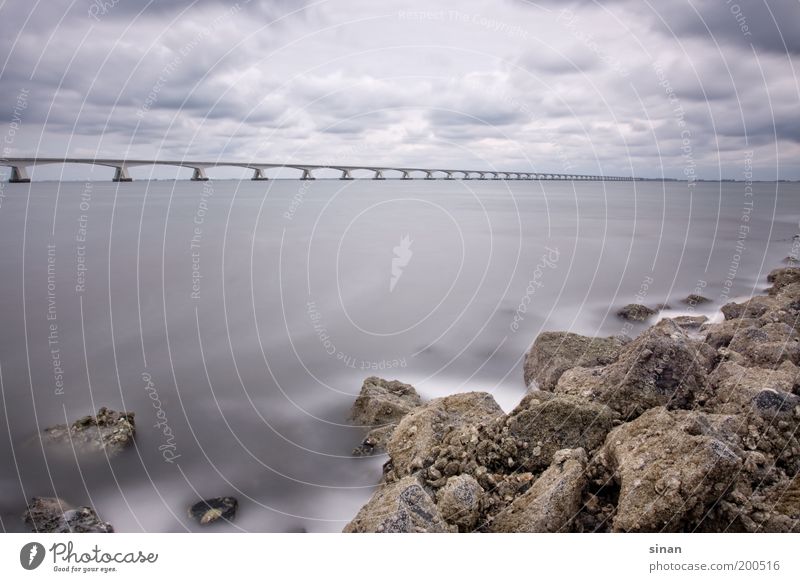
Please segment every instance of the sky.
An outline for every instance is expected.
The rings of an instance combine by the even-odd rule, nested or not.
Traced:
[[[0,4],[0,129],[4,156],[113,157],[355,165],[384,165],[709,179],[744,179],[751,166],[754,179],[800,179],[800,83],[794,64],[800,51],[800,0],[666,0],[562,1],[490,0],[428,1],[380,0],[239,0],[6,0]],[[66,177],[109,174],[111,169],[68,168]],[[227,177],[238,170],[218,170],[209,175]]]

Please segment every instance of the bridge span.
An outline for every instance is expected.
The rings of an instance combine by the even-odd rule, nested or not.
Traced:
[[[633,181],[642,179],[630,177],[522,171],[469,170],[438,168],[368,166],[364,165],[358,166],[328,164],[324,165],[308,164],[249,162],[233,161],[145,160],[134,159],[13,157],[15,158],[0,158],[0,166],[11,167],[10,183],[25,183],[30,182],[29,168],[41,165],[68,164],[83,164],[104,166],[114,168],[113,182],[126,182],[133,181],[128,170],[133,167],[148,166],[168,166],[189,168],[193,171],[191,180],[204,181],[209,179],[206,172],[208,168],[225,167],[247,168],[253,171],[252,180],[268,180],[265,171],[277,168],[297,170],[300,180],[315,180],[314,171],[323,170],[341,171],[340,180],[354,180],[354,171],[366,171],[371,173],[371,179],[380,180],[391,178],[408,180],[412,179],[479,180],[556,180],[579,181]]]

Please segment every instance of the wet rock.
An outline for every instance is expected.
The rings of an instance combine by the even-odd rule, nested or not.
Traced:
[[[23,516],[23,521],[34,531],[40,533],[114,533],[112,525],[101,520],[92,508],[84,506],[76,508],[58,498],[49,498],[33,497]]]
[[[706,324],[700,327],[700,332],[705,335],[705,342],[712,346],[714,349],[725,348],[729,345],[736,333],[751,327],[756,327],[760,325],[757,319],[749,318],[741,318],[737,319],[727,320],[717,324]]]
[[[352,452],[353,456],[369,456],[385,450],[385,446],[397,425],[392,424],[375,428],[370,431],[359,445]]]
[[[737,434],[730,429],[732,418],[722,415],[709,415],[692,411],[672,411],[659,407],[647,411],[634,421],[616,428],[608,436],[601,455],[620,487],[618,504],[613,523],[613,531],[646,532],[692,530],[692,524],[699,522],[715,502],[723,498],[742,464],[742,452],[738,445]]]
[[[526,385],[530,386],[534,381],[541,390],[553,390],[562,374],[568,369],[579,366],[588,367],[609,364],[616,360],[620,350],[625,342],[616,337],[602,338],[592,338],[568,332],[542,332],[536,339],[526,357],[524,367],[524,377]]]
[[[57,425],[43,430],[43,439],[46,443],[70,446],[74,446],[77,451],[83,453],[95,453],[104,451],[109,456],[115,456],[133,443],[135,433],[134,412],[117,412],[104,407],[99,409],[97,416],[86,416],[68,425]]]
[[[374,426],[390,424],[395,424],[410,411],[421,405],[422,401],[413,386],[395,380],[389,381],[376,377],[369,377],[364,381],[359,395],[356,399],[351,412],[351,420],[355,423],[366,426]]]
[[[722,306],[721,310],[726,320],[747,319],[757,319],[769,311],[776,308],[778,304],[773,297],[757,296],[740,303],[731,302]]]
[[[620,318],[631,321],[642,322],[656,314],[656,310],[640,304],[628,304],[615,313]]]
[[[587,455],[583,449],[559,450],[554,456],[552,464],[534,483],[531,488],[517,498],[507,507],[496,515],[489,526],[492,532],[519,532],[538,533],[568,531],[571,520],[577,515],[581,506],[582,492],[586,484]]]
[[[772,287],[767,292],[772,296],[782,289],[796,283],[800,283],[800,267],[793,267],[779,268],[770,272],[767,278],[768,282],[772,283]]]
[[[601,403],[620,413],[624,418],[633,418],[656,406],[667,405],[671,408],[691,408],[697,399],[704,399],[707,374],[713,365],[717,354],[709,345],[691,338],[673,320],[665,319],[646,331],[623,348],[616,362],[604,368],[585,369],[577,368],[562,376],[555,390],[556,394],[567,394]]]
[[[473,437],[465,434],[479,425],[487,425],[505,414],[490,394],[483,392],[468,392],[435,399],[416,409],[401,420],[388,442],[386,448],[390,457],[393,476],[397,478],[405,476],[420,470],[432,461],[446,436],[451,440],[461,442],[462,438],[468,440]],[[439,470],[445,471],[445,465]]]
[[[459,475],[448,478],[444,487],[438,490],[437,497],[437,506],[442,516],[447,522],[456,526],[462,532],[472,531],[477,524],[480,516],[484,491],[475,478],[469,475]]]
[[[704,296],[697,294],[690,294],[685,298],[681,300],[682,303],[693,307],[694,306],[710,303],[711,301],[710,299]]]
[[[196,520],[202,525],[207,525],[220,520],[230,521],[234,518],[238,507],[238,502],[236,498],[232,497],[220,497],[200,501],[192,505],[188,510],[189,516]]]
[[[356,516],[344,529],[344,533],[379,533],[448,532],[455,531],[455,527],[446,523],[433,500],[416,476],[409,476],[395,482],[383,484]]]
[[[485,465],[497,465],[497,460],[504,461],[511,457],[515,468],[536,473],[548,467],[557,451],[561,449],[583,449],[593,451],[601,446],[619,416],[606,406],[569,395],[557,395],[542,391],[533,391],[525,396],[518,406],[509,414],[497,439],[498,448],[493,451],[496,457],[480,458]]]

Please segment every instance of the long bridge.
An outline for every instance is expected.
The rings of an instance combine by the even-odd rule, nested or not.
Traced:
[[[29,168],[40,165],[67,164],[85,164],[115,168],[113,182],[128,182],[133,181],[128,170],[133,167],[148,166],[168,166],[188,168],[193,171],[191,180],[198,181],[209,180],[205,170],[210,168],[225,167],[244,168],[253,170],[252,180],[268,180],[265,171],[276,168],[297,170],[299,179],[304,180],[315,180],[313,172],[320,170],[333,170],[341,172],[340,180],[354,180],[353,172],[362,170],[373,173],[371,179],[382,180],[389,177],[407,180],[411,179],[482,180],[557,180],[580,181],[633,181],[642,179],[630,177],[521,171],[468,170],[436,168],[369,166],[351,166],[332,164],[327,165],[225,161],[151,160],[84,158],[43,158],[35,157],[25,158],[16,157],[12,158],[0,158],[0,166],[11,168],[10,183],[25,183],[30,182]]]

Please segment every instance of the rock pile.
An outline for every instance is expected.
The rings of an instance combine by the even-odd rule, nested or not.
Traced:
[[[377,492],[345,529],[349,532],[474,531],[501,532],[761,532],[800,532],[800,333],[800,268],[790,267],[772,271],[767,295],[723,306],[724,322],[711,324],[702,319],[663,319],[630,342],[614,338],[588,338],[569,333],[545,332],[536,339],[525,360],[524,377],[531,389],[515,409],[506,415],[488,393],[458,394],[421,403],[413,388],[405,384],[396,397],[406,404],[396,406],[385,381],[373,378],[367,380],[383,415],[359,413],[374,399],[358,399],[354,416],[392,426],[384,441],[388,457]]]

